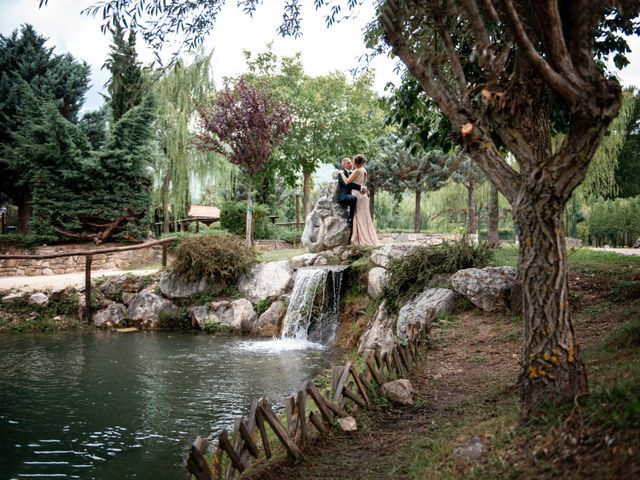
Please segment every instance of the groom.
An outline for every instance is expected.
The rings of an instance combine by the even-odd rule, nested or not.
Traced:
[[[340,175],[338,175],[338,201],[341,205],[349,207],[349,217],[347,222],[349,227],[352,228],[356,208],[357,198],[352,193],[353,190],[363,191],[361,193],[366,193],[366,187],[361,187],[361,185],[354,183],[345,184]],[[346,177],[349,177],[353,169],[353,161],[347,157],[342,159],[343,171]]]

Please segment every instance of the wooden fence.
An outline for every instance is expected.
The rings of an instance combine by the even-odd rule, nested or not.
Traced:
[[[302,449],[312,436],[312,428],[321,435],[327,433],[337,419],[361,408],[367,408],[378,394],[380,386],[387,381],[397,378],[406,378],[419,356],[420,348],[425,341],[427,332],[425,328],[413,331],[407,343],[396,345],[391,352],[380,355],[373,353],[367,358],[363,358],[360,370],[350,362],[343,366],[332,366],[332,383],[330,392],[321,393],[311,379],[294,395],[288,397],[285,402],[286,422],[280,420],[267,400],[262,398],[253,402],[248,417],[237,417],[232,435],[224,429],[217,437],[217,446],[210,465],[205,456],[209,446],[209,440],[198,436],[192,444],[186,464],[190,480],[194,477],[198,480],[230,480],[241,474],[255,461],[263,457],[270,459],[273,453],[266,427],[268,425],[290,459],[295,461],[302,457]],[[308,409],[308,398],[311,402]]]
[[[163,249],[162,256],[162,267],[165,267],[167,263],[168,248],[168,244],[177,241],[178,237],[167,238],[130,246],[105,248],[101,249],[66,252],[38,255],[0,255],[0,260],[19,259],[41,260],[65,257],[78,256],[85,256],[85,308],[84,312],[86,323],[91,323],[92,314],[91,307],[91,268],[94,255],[134,250],[152,247],[158,245],[162,245]]]

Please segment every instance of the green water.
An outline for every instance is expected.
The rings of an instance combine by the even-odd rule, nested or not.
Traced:
[[[142,332],[127,334],[94,332],[78,334],[0,334],[0,479],[26,478],[145,479],[185,478],[183,455],[197,434],[208,435],[232,426],[234,416],[246,413],[253,399],[262,396],[278,401],[299,388],[303,382],[331,363],[332,352],[297,341],[257,340],[184,333]]]

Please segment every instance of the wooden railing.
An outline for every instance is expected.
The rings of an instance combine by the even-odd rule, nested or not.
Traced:
[[[162,267],[166,267],[168,252],[168,245],[178,240],[176,236],[167,238],[130,246],[105,248],[92,250],[85,250],[37,255],[0,255],[0,260],[20,259],[37,260],[43,260],[57,258],[76,256],[85,256],[85,308],[84,312],[87,323],[91,323],[92,314],[91,309],[91,268],[94,255],[142,249],[162,245]]]
[[[267,400],[262,398],[253,402],[248,417],[237,417],[232,435],[225,430],[217,436],[217,446],[210,465],[206,457],[210,440],[198,436],[192,444],[186,464],[190,479],[194,477],[198,480],[232,480],[237,473],[241,475],[253,462],[263,457],[269,459],[274,455],[266,429],[268,425],[290,459],[295,461],[302,457],[302,449],[312,436],[311,427],[321,435],[327,433],[337,418],[344,416],[360,408],[367,408],[378,393],[382,384],[392,379],[406,377],[416,362],[426,338],[426,329],[413,331],[406,344],[397,344],[391,352],[380,355],[373,353],[367,358],[363,358],[360,370],[350,362],[343,366],[333,366],[331,392],[321,393],[313,381],[308,380],[300,391],[285,400],[286,422],[280,420]],[[307,412],[307,399],[315,408]]]

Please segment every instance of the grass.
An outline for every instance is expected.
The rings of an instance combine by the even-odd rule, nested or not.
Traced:
[[[295,256],[300,255],[306,253],[306,249],[302,248],[296,249],[284,249],[267,251],[258,253],[258,261],[262,263],[283,260],[289,260]]]

